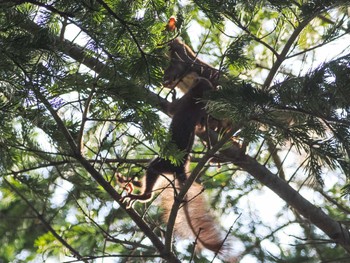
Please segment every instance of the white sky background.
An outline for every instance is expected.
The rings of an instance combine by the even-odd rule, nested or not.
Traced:
[[[281,211],[286,211],[285,220],[293,219],[292,213],[285,208],[286,203],[268,188],[264,187],[260,192],[254,191],[245,197],[241,199],[238,209],[242,211],[242,215],[238,220],[244,220],[244,211],[248,209],[256,211],[256,215],[267,225],[275,225],[277,216]],[[290,70],[297,75],[302,75],[321,64],[332,59],[350,51],[350,35],[346,35],[333,43],[324,46],[315,50],[314,56],[318,59],[311,65],[305,65],[305,61],[300,61],[300,57],[297,57],[292,60],[288,60],[285,65],[291,65],[294,67],[286,70]],[[288,248],[294,239],[290,234],[298,236],[299,232],[302,237],[300,227],[296,225],[292,225],[279,232],[279,236],[284,242],[285,247]],[[83,33],[79,35],[79,29],[71,25],[67,27],[65,38],[69,40],[75,40],[76,44],[84,45],[87,40]],[[198,40],[202,32],[200,26],[193,21],[189,26],[188,33],[194,46],[199,46]],[[319,203],[320,199],[318,195],[304,187],[301,192],[303,196],[315,204]],[[335,175],[331,173],[324,177],[325,185],[331,188],[335,183],[339,182],[339,174],[335,179]],[[286,169],[287,176],[295,171],[293,164],[297,156],[290,154],[286,162],[286,167],[291,167]],[[272,254],[278,255],[280,250],[271,242],[265,241],[261,244]],[[227,229],[231,226],[231,222],[239,216],[233,213],[223,218],[223,226]],[[62,182],[62,191],[57,192],[57,200],[61,200],[67,193],[71,186]],[[240,263],[253,263],[258,262],[248,255]],[[226,28],[227,33],[231,35],[238,29],[231,25]],[[264,72],[253,81],[263,83],[265,75]],[[104,259],[103,263],[116,262],[110,259]],[[262,236],[269,233],[264,233],[263,227],[260,232]],[[70,258],[65,257],[60,260],[69,260]],[[81,70],[88,70],[83,65]],[[282,79],[285,77],[280,75]],[[74,221],[74,218],[69,219]],[[238,178],[238,184],[240,179]],[[226,226],[224,222],[227,222]]]

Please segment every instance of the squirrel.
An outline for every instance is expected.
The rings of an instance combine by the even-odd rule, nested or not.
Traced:
[[[158,180],[160,175],[171,176],[175,176],[175,183],[169,185],[169,178],[167,185],[163,187],[164,192],[161,195],[161,206],[164,210],[164,221],[167,222],[174,199],[174,192],[183,185],[187,177],[190,173],[188,166],[190,160],[189,155],[194,142],[195,131],[197,127],[202,125],[206,117],[205,104],[202,100],[204,93],[213,90],[211,82],[205,78],[198,77],[193,81],[192,86],[188,91],[178,102],[178,106],[173,116],[169,131],[171,135],[171,142],[175,144],[180,151],[184,152],[184,157],[179,163],[175,164],[168,160],[159,156],[150,163],[146,171],[144,188],[142,193],[139,196],[130,192],[120,200],[127,203],[128,208],[136,201],[143,202],[148,202],[152,197],[155,190],[155,186]],[[175,224],[175,233],[179,236],[187,238],[191,237],[197,240],[196,251],[205,248],[220,254],[226,253],[227,248],[225,235],[218,229],[217,224],[208,211],[205,199],[202,194],[203,190],[201,184],[195,183],[190,187],[182,207],[179,211]],[[231,258],[228,262],[235,262],[236,259]]]
[[[172,89],[176,86],[184,93],[188,92],[188,91],[192,86],[192,82],[195,78],[195,76],[199,76],[208,79],[212,84],[214,90],[220,75],[220,71],[214,68],[197,57],[190,47],[177,38],[176,38],[169,43],[170,59],[170,64],[164,72],[163,83],[164,86]]]
[[[190,47],[177,38],[176,38],[169,42],[170,60],[170,65],[165,69],[163,79],[163,86],[171,89],[178,88],[185,94],[193,87],[193,82],[196,78],[201,77],[205,78],[211,82],[212,86],[212,90],[216,91],[220,75],[220,70],[216,69],[200,59],[197,56]],[[219,120],[208,115],[207,125],[210,129],[218,131],[226,130],[233,124],[228,120]],[[175,102],[171,109],[172,111],[176,107],[178,107],[177,102]]]
[[[148,166],[145,177],[145,187],[143,193],[140,195],[129,194],[123,198],[123,202],[127,201],[129,206],[134,200],[141,202],[147,202],[152,198],[154,186],[160,174],[174,174],[177,180],[179,180],[182,184],[186,179],[186,166],[189,161],[189,152],[191,151],[194,140],[196,126],[204,122],[204,119],[206,115],[204,108],[205,104],[200,101],[203,97],[204,92],[211,90],[213,85],[205,78],[197,78],[194,82],[193,87],[178,101],[178,105],[172,119],[169,130],[171,137],[171,143],[174,143],[180,151],[184,152],[184,156],[180,162],[176,164],[172,163],[170,160],[159,157],[153,160]]]

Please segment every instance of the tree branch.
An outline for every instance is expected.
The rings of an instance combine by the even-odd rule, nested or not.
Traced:
[[[23,21],[23,23],[18,24],[18,26],[29,32],[33,34],[34,38],[43,38],[43,31],[46,35],[45,40],[49,46],[53,47],[59,51],[69,56],[78,62],[84,65],[98,74],[100,78],[104,78],[108,79],[108,76],[114,76],[119,73],[114,69],[108,66],[97,58],[99,56],[92,57],[91,54],[92,51],[86,52],[84,48],[70,41],[66,40],[66,39],[62,41],[59,36],[54,35],[46,29],[39,26],[35,23],[22,14],[18,12],[14,12],[13,16],[17,16],[19,21]],[[168,111],[170,103],[165,99],[159,96],[158,94],[148,90],[147,93],[147,100],[153,105],[165,113]],[[104,92],[108,92],[113,96],[113,91],[109,89],[105,89]],[[145,88],[140,86],[140,90]],[[119,77],[123,78],[126,76],[121,76]]]
[[[95,87],[94,85],[86,101],[84,109],[82,115],[82,119],[78,136],[78,147],[81,153],[83,148],[84,142],[83,143],[84,135],[84,128],[87,120],[87,116],[89,111],[91,102],[94,94],[95,92]]]
[[[206,163],[232,136],[232,130],[230,130],[218,141],[215,144],[201,159],[198,163],[185,182],[181,187],[181,189],[179,193],[176,197],[170,212],[165,237],[165,252],[171,251],[171,247],[172,241],[173,231],[177,215],[179,209],[184,200],[187,193],[191,186],[197,178],[200,172]]]
[[[309,23],[314,17],[315,16],[311,16],[300,22],[300,23],[295,29],[289,38],[283,49],[280,54],[276,55],[276,60],[268,74],[263,85],[263,89],[268,89],[270,86],[273,79],[277,73],[278,70],[281,65],[286,58],[289,51],[291,47],[299,35],[302,31]]]
[[[158,237],[154,234],[152,230],[140,216],[132,209],[126,209],[126,205],[120,202],[122,196],[118,193],[116,191],[91,164],[91,163],[82,156],[80,150],[77,145],[70,133],[65,126],[62,120],[57,113],[46,99],[40,92],[36,91],[35,94],[42,102],[51,114],[56,122],[58,128],[62,133],[67,141],[70,148],[72,152],[74,158],[76,159],[107,193],[125,210],[130,217],[151,241],[158,251],[170,262],[178,262],[178,261],[175,255],[169,251],[164,250],[164,245]]]
[[[107,3],[106,3],[102,0],[97,0],[107,11],[110,14],[115,18],[124,26],[131,37],[132,38],[141,54],[142,58],[145,60],[149,78],[149,83],[150,81],[150,71],[148,61],[146,57],[145,53],[138,42],[135,35],[132,31],[128,25],[128,23],[122,19],[109,7]]]
[[[240,149],[234,146],[233,147],[220,151],[232,160],[237,166],[241,168],[263,184],[269,188],[288,204],[296,210],[297,210],[299,214],[309,220],[337,243],[343,247],[346,251],[350,253],[350,234],[348,230],[337,221],[334,220],[326,214],[319,208],[315,206],[302,196],[286,182],[270,171],[264,166],[259,163],[253,158],[247,155],[240,157],[239,153]]]
[[[87,171],[110,196],[124,209],[129,216],[143,232],[151,241],[157,250],[161,253],[162,257],[170,262],[179,262],[174,254],[169,251],[166,253],[164,253],[165,249],[164,245],[158,237],[139,215],[132,209],[126,209],[126,205],[120,202],[121,196],[103,177],[91,164],[90,162],[80,155],[75,157]]]
[[[35,214],[36,216],[49,232],[64,246],[78,259],[83,261],[84,262],[88,263],[88,261],[83,258],[78,251],[74,249],[71,245],[67,243],[65,239],[58,234],[39,212],[26,197],[3,176],[2,178],[5,183],[22,199]]]

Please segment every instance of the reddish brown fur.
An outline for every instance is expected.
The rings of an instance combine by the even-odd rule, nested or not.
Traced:
[[[191,232],[192,238],[197,238],[197,249],[206,248],[223,255],[227,262],[236,262],[238,258],[229,256],[229,242],[225,242],[222,232],[218,229],[217,224],[214,219],[210,214],[207,208],[208,206],[201,192],[202,187],[198,184],[193,184],[190,189],[186,197],[187,202],[179,212],[176,220],[175,227],[176,232],[179,236],[187,238]],[[212,88],[214,91],[219,77],[219,71],[199,59],[189,47],[178,39],[174,39],[170,44],[170,57],[171,59],[169,67],[164,71],[164,85],[170,88],[178,88],[186,95],[191,89],[193,80],[199,76],[207,79],[213,84]],[[215,130],[223,130],[229,128],[231,123],[227,121],[222,121],[206,116],[208,128]],[[165,210],[165,221],[167,221],[172,206],[174,193],[163,193],[162,203]],[[174,107],[182,107],[177,102]],[[168,188],[167,192],[173,190]]]
[[[196,248],[197,252],[205,248],[217,253],[223,254],[229,246],[227,241],[224,245],[225,237],[222,231],[218,226],[218,223],[213,216],[212,216],[206,200],[203,194],[203,188],[200,184],[194,183],[187,193],[185,202],[182,208],[178,212],[175,224],[175,234],[180,237],[186,239],[190,238],[197,241]],[[162,206],[164,209],[164,221],[167,222],[168,220],[173,202],[174,192],[173,187],[168,187],[162,195]]]
[[[213,90],[219,77],[219,71],[208,64],[199,59],[191,49],[191,48],[177,38],[169,43],[170,51],[170,57],[171,59],[169,67],[165,70],[163,79],[163,83],[165,87],[173,88],[176,86],[181,89],[184,93],[188,92],[189,88],[192,86],[190,81],[188,85],[185,80],[185,79],[191,76],[191,73],[196,73],[195,77],[196,76],[204,77],[210,81],[213,85]]]
[[[148,202],[152,197],[159,174],[172,175],[176,176],[174,184],[161,184],[165,190],[161,196],[162,202],[162,206],[165,212],[164,217],[166,223],[169,216],[170,211],[174,201],[175,192],[175,188],[180,188],[190,173],[188,169],[189,157],[189,152],[191,151],[194,139],[195,129],[198,124],[202,125],[207,116],[203,108],[205,105],[197,100],[203,98],[203,91],[214,90],[214,86],[212,84],[216,82],[219,76],[219,71],[197,58],[191,49],[179,40],[175,39],[169,44],[171,53],[171,62],[169,67],[165,71],[163,84],[171,88],[180,87],[185,94],[176,104],[174,111],[174,115],[169,130],[172,140],[185,154],[183,161],[177,166],[166,160],[159,157],[151,162],[146,172],[144,189],[141,195],[129,194],[122,200],[128,202],[129,207],[135,201]],[[236,262],[236,258],[230,256],[228,242],[224,245],[225,237],[218,227],[214,219],[210,214],[207,208],[208,207],[202,192],[202,187],[195,183],[191,187],[187,193],[183,207],[179,210],[175,225],[175,233],[179,236],[185,238],[192,238],[197,241],[196,250],[200,250],[204,248],[211,250],[222,255],[226,262]],[[217,121],[213,120],[217,126]]]
[[[175,188],[180,188],[190,173],[188,169],[189,155],[193,145],[195,128],[198,124],[202,123],[205,116],[204,103],[199,101],[203,96],[203,93],[213,89],[211,84],[206,78],[199,78],[194,81],[193,87],[180,99],[178,107],[173,117],[170,127],[172,142],[176,144],[179,149],[185,152],[184,160],[177,166],[166,160],[159,157],[151,162],[146,172],[144,189],[140,196],[130,193],[121,200],[127,202],[129,207],[135,201],[146,202],[151,199],[160,174],[175,176],[175,183],[166,185],[162,184],[166,191],[161,195],[162,201],[162,206],[165,212],[165,218],[168,218],[174,200],[175,192]],[[224,237],[220,230],[216,227],[216,222],[207,209],[207,204],[201,193],[203,188],[198,184],[193,184],[186,195],[185,202],[179,213],[175,223],[175,232],[180,236],[186,238],[192,237],[197,243],[197,250],[204,248],[211,250],[217,253],[221,253],[223,247]]]
[[[177,38],[169,43],[170,55],[170,64],[164,72],[163,83],[164,86],[172,89],[176,87],[186,94],[192,86],[194,79],[201,77],[205,78],[212,83],[212,89],[215,90],[221,72],[198,58],[191,48]],[[227,120],[219,120],[209,116],[207,125],[210,129],[219,131],[226,130],[231,126],[231,122]],[[173,111],[175,107],[179,107],[176,101],[173,106],[168,110]]]
[[[134,200],[146,202],[152,198],[153,190],[155,184],[160,174],[175,174],[176,178],[182,182],[186,181],[186,174],[185,167],[188,162],[189,151],[191,151],[194,140],[194,134],[196,125],[204,122],[203,119],[205,116],[204,103],[199,101],[203,97],[203,93],[212,89],[211,83],[207,80],[203,78],[198,78],[194,83],[194,87],[179,100],[179,107],[177,107],[171,123],[169,131],[171,135],[171,142],[175,144],[179,150],[184,153],[184,157],[177,166],[169,160],[158,157],[150,163],[146,172],[146,182],[144,192],[140,195],[129,194],[123,198],[123,201],[127,201],[130,206]]]

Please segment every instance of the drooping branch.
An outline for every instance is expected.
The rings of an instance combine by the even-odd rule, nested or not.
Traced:
[[[63,53],[84,65],[90,69],[101,75],[101,77],[105,76],[104,70],[108,70],[108,67],[102,62],[97,59],[98,56],[94,57],[83,48],[75,44],[70,41],[65,39],[62,41],[59,36],[52,34],[49,30],[42,27],[38,25],[34,22],[22,14],[18,12],[12,11],[11,16],[15,17],[19,21],[23,21],[16,25],[31,33],[37,39],[41,39],[47,41],[46,45],[58,51]]]
[[[140,53],[146,64],[149,78],[149,83],[150,81],[150,71],[148,61],[146,57],[145,53],[142,48],[135,35],[129,26],[127,22],[120,17],[111,9],[107,3],[102,0],[97,0],[106,10],[110,15],[111,15],[124,26],[129,34],[136,45]]]
[[[347,228],[346,228],[340,223],[330,217],[319,208],[312,204],[288,184],[259,163],[254,159],[246,155],[242,160],[238,160],[237,165],[252,175],[256,179],[258,180],[273,191],[288,204],[299,212],[303,216],[320,229],[332,239],[343,247],[346,251],[350,253],[350,234]]]

